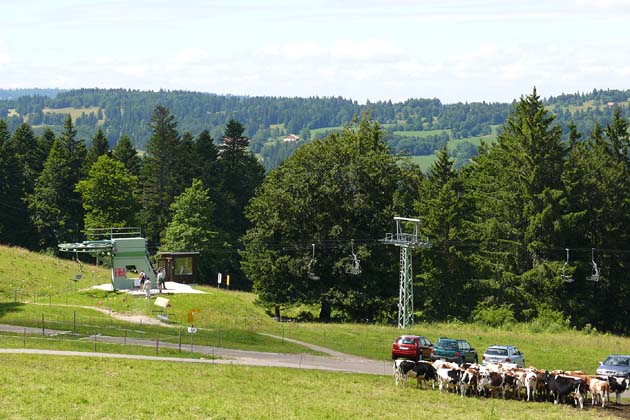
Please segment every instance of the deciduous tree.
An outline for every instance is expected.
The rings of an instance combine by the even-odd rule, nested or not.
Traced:
[[[264,302],[276,304],[320,303],[320,319],[329,320],[334,308],[342,315],[353,319],[372,318],[382,309],[389,296],[396,291],[397,275],[392,273],[390,264],[382,264],[388,252],[374,243],[374,238],[380,238],[392,222],[392,205],[401,175],[394,157],[387,151],[379,125],[366,118],[348,127],[340,134],[306,144],[279,167],[269,174],[247,208],[247,215],[253,225],[244,238],[243,269],[253,282],[260,299]],[[352,262],[351,247],[354,238],[354,252],[361,258],[362,272],[359,276],[345,272]],[[315,244],[315,257],[313,261],[311,244]]]
[[[99,157],[90,169],[88,178],[77,183],[76,190],[81,194],[85,217],[85,228],[101,228],[137,226],[137,213],[139,209],[139,202],[133,193],[137,187],[137,178],[129,173],[124,164],[110,157],[105,154]]]
[[[177,197],[171,206],[173,217],[166,230],[160,251],[196,251],[200,253],[199,268],[201,278],[207,280],[217,269],[217,257],[222,251],[216,227],[212,217],[214,204],[210,201],[208,189],[204,188],[202,181],[195,179],[189,188]]]

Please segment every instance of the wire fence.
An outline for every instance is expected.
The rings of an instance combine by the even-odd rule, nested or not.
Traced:
[[[40,319],[21,319],[18,325],[0,325],[0,346],[30,348],[47,348],[91,350],[95,352],[100,351],[112,351],[113,347],[124,346],[142,348],[141,354],[153,353],[157,355],[163,353],[170,355],[177,353],[193,353],[212,354],[215,347],[221,347],[223,330],[214,331],[205,329],[173,328],[173,333],[167,333],[163,330],[145,329],[140,325],[136,325],[130,328],[123,328],[114,326],[94,325],[76,322],[76,318],[71,322],[65,322],[54,320],[48,320],[43,312]],[[154,350],[147,351],[147,347]]]
[[[18,330],[4,331],[0,325],[0,346],[6,345],[12,339],[11,346],[48,346],[69,347],[86,346],[95,351],[100,348],[109,346],[111,352],[119,352],[110,346],[143,347],[144,355],[147,347],[154,347],[154,354],[189,352],[200,353],[200,348],[205,352],[211,352],[213,347],[228,347],[240,349],[300,353],[301,345],[290,342],[292,338],[377,359],[388,358],[391,347],[391,330],[384,333],[373,325],[355,325],[350,328],[340,328],[318,325],[316,329],[304,322],[270,322],[270,318],[253,315],[241,316],[232,313],[202,310],[191,313],[187,310],[174,310],[169,307],[169,314],[155,309],[154,301],[131,296],[125,298],[134,309],[123,314],[117,313],[106,306],[105,294],[98,290],[75,293],[85,289],[71,285],[65,290],[40,290],[27,293],[18,289],[0,291],[0,324],[10,324],[18,326]],[[196,325],[194,334],[187,329]],[[263,337],[271,333],[275,338]],[[103,313],[93,312],[96,307]],[[137,311],[137,316],[129,314]]]

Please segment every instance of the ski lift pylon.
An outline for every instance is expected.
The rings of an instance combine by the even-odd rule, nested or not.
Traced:
[[[566,260],[562,268],[561,277],[566,283],[572,283],[575,281],[574,280],[571,276],[567,275],[566,270],[569,263],[569,248],[565,248],[566,252]]]
[[[592,248],[592,258],[591,262],[592,266],[592,275],[587,277],[587,280],[596,282],[599,281],[600,275],[600,270],[599,268],[594,260],[594,248]]]
[[[312,247],[312,257],[307,266],[307,273],[308,277],[312,280],[318,280],[321,278],[315,274],[313,270],[313,266],[316,262],[315,255],[315,245],[313,242]]]

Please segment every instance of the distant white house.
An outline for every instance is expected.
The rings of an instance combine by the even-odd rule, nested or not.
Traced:
[[[294,134],[288,134],[283,140],[283,142],[295,142],[299,140],[300,138],[300,137]]]

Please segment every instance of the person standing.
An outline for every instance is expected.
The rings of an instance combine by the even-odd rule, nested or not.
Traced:
[[[146,279],[146,273],[143,271],[142,270],[139,274],[140,285],[141,291],[144,291],[144,286]]]
[[[158,273],[157,276],[157,283],[159,291],[159,293],[162,293],[162,290],[165,290],[165,268],[161,268]]]
[[[151,296],[151,291],[152,283],[151,285],[151,280],[147,275],[144,285],[145,297],[148,298],[152,297]]]

